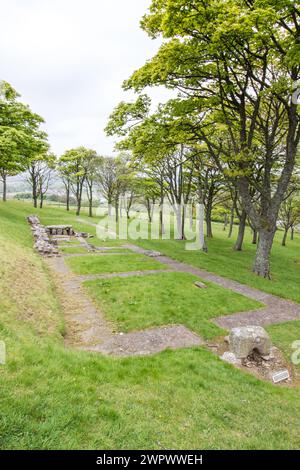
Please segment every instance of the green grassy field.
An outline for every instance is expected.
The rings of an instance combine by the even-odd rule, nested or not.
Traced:
[[[109,255],[110,254],[103,256],[87,255],[82,257],[68,258],[66,261],[73,272],[80,275],[123,272],[132,271],[152,270],[167,269],[166,265],[143,255],[134,254],[130,255],[115,254]]]
[[[76,229],[82,227],[91,232],[95,229],[77,221],[73,213],[67,214],[61,209],[52,207],[34,211],[27,203],[9,202],[0,204],[0,339],[7,343],[7,363],[0,366],[1,405],[0,410],[0,449],[7,449],[144,449],[285,449],[300,448],[300,389],[277,387],[258,380],[251,375],[240,371],[223,362],[203,347],[182,350],[166,351],[151,357],[116,359],[64,347],[65,325],[52,278],[45,263],[33,250],[32,236],[24,217],[30,213],[42,214],[42,222],[72,222]],[[215,225],[215,239],[210,242],[208,255],[185,253],[180,242],[141,242],[145,246],[156,247],[178,259],[183,258],[190,263],[295,300],[299,299],[299,247],[299,237],[284,250],[276,240],[272,261],[274,281],[269,282],[253,277],[250,270],[253,248],[246,239],[245,253],[232,253],[232,242]],[[299,338],[299,322],[291,322],[269,328],[274,342],[283,348],[289,357],[291,342]],[[128,321],[138,326],[139,318],[133,316]],[[99,242],[106,246],[121,242]]]
[[[204,339],[210,339],[225,332],[208,320],[215,317],[240,311],[259,308],[260,304],[245,297],[207,282],[207,289],[199,289],[193,283],[199,279],[195,276],[185,273],[165,273],[152,275],[150,281],[148,277],[141,277],[117,278],[106,280],[88,281],[84,283],[91,295],[100,306],[106,317],[117,325],[119,331],[128,331],[170,324],[184,324],[192,330],[198,332]]]

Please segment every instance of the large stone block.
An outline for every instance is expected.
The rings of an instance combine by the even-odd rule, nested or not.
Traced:
[[[268,333],[262,327],[258,326],[248,326],[246,327],[238,327],[232,329],[229,338],[229,343],[231,352],[234,353],[237,358],[243,359],[250,355],[254,350],[258,351],[262,356],[266,356],[270,354],[271,342]]]

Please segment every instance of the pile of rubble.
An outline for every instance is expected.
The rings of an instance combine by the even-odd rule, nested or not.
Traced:
[[[42,255],[47,256],[59,256],[58,248],[50,241],[49,234],[44,226],[41,225],[39,220],[37,216],[27,216],[27,220],[31,227],[35,242],[34,246],[37,251]]]

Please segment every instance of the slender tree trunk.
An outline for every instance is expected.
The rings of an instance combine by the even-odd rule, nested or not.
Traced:
[[[163,181],[161,181],[160,194],[160,200],[159,219],[159,234],[161,237],[164,233],[164,229],[163,214],[164,195],[163,186]]]
[[[273,230],[261,229],[259,231],[259,238],[256,255],[253,267],[253,272],[262,277],[270,279],[270,256],[273,242],[276,230],[276,226]]]
[[[34,177],[32,181],[32,190],[33,200],[33,204],[34,208],[37,208],[38,202],[37,189],[37,185],[35,177]]]
[[[76,196],[77,194],[77,205],[76,216],[79,216],[81,211],[82,198],[82,194],[83,182],[78,182],[77,185]]]
[[[226,231],[228,223],[228,214],[226,213],[224,217],[224,222],[223,231]]]
[[[253,231],[252,244],[256,244],[255,245],[257,244],[258,234],[257,229],[255,228],[252,229]]]
[[[207,207],[206,212],[206,224],[207,238],[213,238],[212,226],[211,215],[211,207]]]
[[[91,183],[90,186],[88,190],[89,194],[89,198],[88,196],[89,202],[89,217],[93,217],[93,186]]]
[[[290,236],[292,242],[294,239],[294,225],[292,225],[291,228],[291,238]]]
[[[70,191],[69,184],[66,189],[66,210],[69,211],[70,209]]]
[[[117,197],[115,201],[115,220],[117,224],[119,221],[119,198]]]
[[[2,175],[3,189],[3,201],[6,202],[7,200],[7,175],[5,174]]]
[[[239,226],[238,235],[234,248],[235,251],[242,251],[243,244],[245,231],[246,224],[246,220],[247,216],[246,212],[243,210],[240,217],[240,221]]]
[[[285,227],[284,234],[282,242],[282,246],[286,246],[286,242],[289,229],[289,227]]]
[[[146,206],[148,218],[148,222],[151,223],[152,221],[152,216],[151,203],[149,198],[146,198]]]
[[[189,227],[191,231],[193,228],[193,205],[192,202],[189,206]]]
[[[110,197],[107,202],[108,202],[108,216],[111,217],[112,213],[112,200]]]
[[[230,220],[230,224],[229,229],[228,238],[231,238],[232,237],[234,222],[234,216],[235,214],[234,205],[231,209]]]

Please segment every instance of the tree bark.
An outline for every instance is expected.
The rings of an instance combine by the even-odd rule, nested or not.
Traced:
[[[212,224],[211,215],[212,208],[210,204],[209,202],[206,208],[206,224],[207,238],[213,238]]]
[[[240,221],[239,226],[238,235],[234,248],[235,251],[242,251],[243,244],[245,231],[247,214],[246,215],[246,211],[243,210],[240,217]]]
[[[284,234],[282,242],[282,246],[286,247],[284,246],[286,246],[286,242],[289,229],[289,228],[290,227],[286,228],[285,227]]]
[[[231,238],[232,237],[234,222],[234,214],[235,216],[234,205],[231,209],[230,220],[230,225],[229,229],[228,238]]]
[[[2,175],[3,189],[3,201],[6,202],[7,200],[7,175],[5,174]]]
[[[70,209],[70,192],[69,185],[66,190],[66,210],[69,211]]]
[[[224,217],[224,222],[223,231],[226,231],[228,223],[228,214],[226,213]]]
[[[258,233],[256,228],[253,228],[253,231],[252,244],[256,244],[255,245],[257,244]]]
[[[294,239],[294,225],[292,225],[291,230],[291,241],[295,240]]]
[[[253,267],[253,272],[262,277],[266,278],[271,279],[270,272],[270,255],[275,234],[276,229],[272,230],[268,230],[263,228],[259,230],[259,240],[255,259]]]

